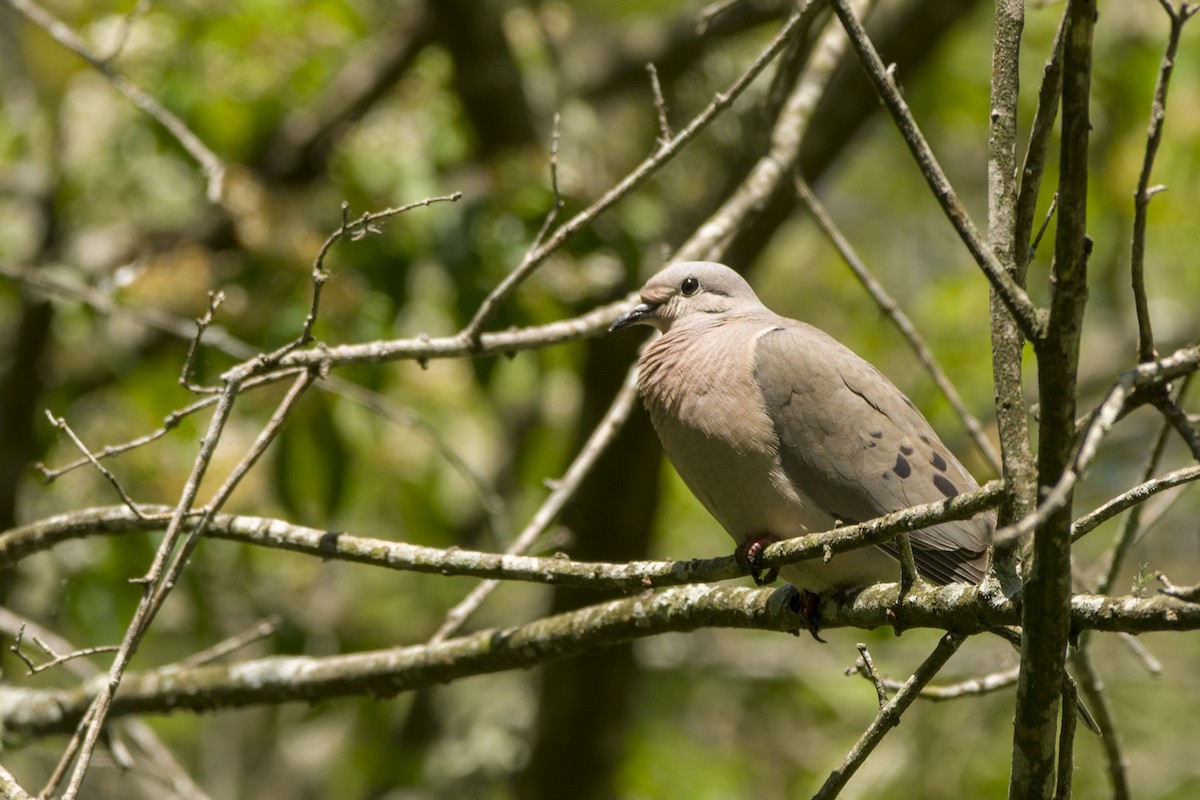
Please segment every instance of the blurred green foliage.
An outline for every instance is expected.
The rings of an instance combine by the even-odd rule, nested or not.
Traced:
[[[454,57],[434,36],[364,114],[331,128],[332,148],[315,177],[285,180],[264,173],[263,149],[286,124],[318,109],[336,75],[374,48],[403,46],[419,3],[248,0],[157,4],[134,20],[113,67],[155,95],[231,166],[224,211],[206,205],[203,174],[175,140],[81,61],[6,8],[0,14],[0,259],[94,291],[122,309],[112,314],[71,297],[57,299],[38,365],[45,387],[36,404],[56,411],[94,448],[143,435],[193,398],[176,383],[188,343],[138,320],[139,309],[195,318],[213,290],[227,293],[216,324],[251,348],[267,350],[295,336],[309,307],[312,259],[348,204],[350,216],[457,190],[463,200],[415,210],[387,222],[381,234],[334,246],[316,336],[328,344],[456,332],[523,255],[553,204],[547,156],[553,113],[562,114],[558,166],[564,219],[600,195],[654,147],[657,126],[646,83],[592,97],[577,90],[602,66],[695,12],[699,4],[570,2],[505,3],[502,21],[541,140],[493,152],[454,85]],[[347,368],[337,375],[382,395],[393,413],[382,415],[334,392],[311,392],[228,510],[420,544],[498,549],[521,527],[575,453],[587,346],[575,344],[504,358]],[[749,632],[708,631],[643,643],[615,784],[626,798],[789,798],[813,792],[874,715],[874,691],[841,673],[865,638],[884,673],[903,679],[933,644],[931,635],[830,631],[830,646]],[[530,753],[536,673],[475,678],[412,696],[153,718],[150,722],[212,797],[505,797]],[[280,632],[238,653],[341,653],[425,640],[474,582],[394,573],[212,541],[203,545],[137,657],[135,668],[171,663],[278,613]],[[924,334],[977,416],[992,418],[986,284],[940,213],[889,121],[876,115],[817,186],[842,229]],[[687,235],[761,144],[764,81],[653,181],[580,233],[504,306],[494,329],[570,318],[633,288]],[[1117,369],[1134,363],[1136,328],[1127,284],[1132,201],[1167,20],[1155,0],[1102,5],[1094,72],[1091,299],[1083,353],[1083,407],[1097,399]],[[946,403],[813,225],[793,214],[748,267],[769,306],[823,327],[874,362],[913,398],[978,475],[986,474]],[[845,797],[911,798],[1003,797],[1010,755],[1011,692],[913,709],[848,788]],[[1155,180],[1171,187],[1151,205],[1147,281],[1161,351],[1196,337],[1200,280],[1200,50],[1190,29],[1178,58]],[[120,640],[158,537],[129,534],[76,541],[30,559],[5,578],[5,604],[82,646]],[[1157,683],[1118,641],[1101,641],[1095,660],[1112,694],[1139,798],[1195,798],[1200,787],[1185,696],[1199,651],[1195,638],[1159,635],[1146,640],[1165,668]],[[915,73],[900,75],[913,110],[977,222],[984,221],[991,12],[982,2]],[[36,415],[9,525],[116,500],[94,472],[80,469],[44,487],[30,467],[76,459],[72,445]],[[208,416],[203,414],[111,464],[139,501],[174,503]],[[712,44],[666,87],[672,122],[679,128],[739,71],[775,30],[768,24]],[[666,466],[652,554],[680,558],[726,553],[727,539]],[[1135,482],[1156,417],[1143,411],[1117,430],[1077,498],[1084,510]],[[1132,557],[1192,584],[1200,561],[1196,499],[1184,497]],[[282,396],[276,386],[246,394],[200,494],[207,497],[245,451]],[[134,3],[75,0],[50,5],[101,54],[111,52]],[[1062,3],[1029,3],[1022,71],[1024,128]],[[41,294],[8,278],[0,280],[0,373],[16,364],[20,321]],[[471,625],[513,624],[546,612],[545,587],[504,586]],[[1003,646],[972,642],[950,665],[946,680],[1007,668],[1015,659]],[[1106,792],[1100,744],[1081,732],[1075,794],[1089,798]],[[46,777],[62,739],[4,755],[28,787]],[[131,781],[106,761],[94,768],[88,797],[129,797]],[[1091,575],[1115,528],[1111,522],[1082,543],[1080,569]],[[199,379],[210,382],[238,358],[210,345],[200,356]],[[1042,245],[1031,267],[1032,295],[1043,299],[1051,247]],[[56,677],[28,678],[5,652],[4,679],[44,687]],[[504,500],[500,513],[488,515],[478,483]],[[1167,464],[1187,462],[1175,441]],[[443,456],[450,449],[475,477]]]

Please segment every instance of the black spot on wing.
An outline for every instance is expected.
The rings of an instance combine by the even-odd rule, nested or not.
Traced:
[[[900,447],[900,451],[903,455],[907,456],[911,456],[913,454],[914,450],[910,445],[906,444],[902,444]]]
[[[893,472],[903,479],[909,477],[911,475],[912,469],[910,464],[903,454],[898,454],[897,457],[896,462],[892,469]]]
[[[945,497],[950,498],[958,495],[959,493],[953,483],[943,475],[938,474],[933,477],[933,484]]]
[[[941,454],[935,451],[933,451],[931,455],[931,462],[934,467],[940,471],[945,471],[947,468],[947,463]]]

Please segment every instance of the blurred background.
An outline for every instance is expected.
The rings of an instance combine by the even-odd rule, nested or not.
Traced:
[[[653,151],[659,127],[644,63],[655,62],[675,131],[739,75],[778,29],[791,4],[769,0],[738,2],[697,29],[702,3],[527,0],[137,2],[61,0],[46,4],[116,70],[162,101],[230,166],[223,204],[206,203],[204,174],[175,140],[80,59],[0,2],[0,529],[117,499],[95,470],[77,470],[46,486],[32,465],[63,465],[78,453],[43,417],[49,407],[95,449],[147,433],[193,398],[176,381],[189,343],[170,327],[205,312],[209,290],[227,295],[197,366],[201,380],[297,334],[310,302],[312,261],[348,201],[351,215],[461,190],[462,201],[414,210],[331,252],[316,338],[330,344],[455,333],[522,256],[553,204],[548,160],[554,114],[561,114],[557,172],[566,216],[587,206]],[[828,644],[757,632],[711,630],[662,637],[529,671],[480,677],[400,696],[147,719],[211,798],[785,798],[810,795],[870,722],[877,700],[868,682],[842,674],[866,641],[881,672],[903,680],[936,642],[935,632],[827,631]],[[610,403],[642,338],[630,333],[497,358],[345,368],[335,374],[379,395],[372,408],[334,390],[310,392],[227,510],[412,543],[499,551],[526,522]],[[992,425],[987,285],[941,213],[851,55],[822,97],[803,149],[802,168],[855,247],[922,332],[975,414]],[[280,630],[235,655],[346,653],[426,640],[474,581],[397,573],[215,541],[203,543],[134,662],[135,669],[171,663],[277,614]],[[573,317],[635,289],[718,206],[765,148],[770,71],[669,166],[570,241],[503,308],[493,330]],[[1168,19],[1156,0],[1101,5],[1093,73],[1090,300],[1083,345],[1082,408],[1090,408],[1137,351],[1128,273],[1133,197]],[[775,311],[820,325],[873,362],[911,397],[981,481],[993,477],[931,381],[786,188],[726,254]],[[869,26],[925,133],[978,224],[984,227],[992,5],[978,0],[882,0]],[[581,559],[686,558],[728,554],[730,541],[674,476],[640,407],[540,548]],[[849,785],[844,797],[1005,797],[1011,749],[1012,689],[980,698],[915,706]],[[1200,51],[1196,30],[1184,31],[1154,181],[1170,186],[1150,208],[1146,280],[1161,353],[1195,339],[1200,330]],[[1200,790],[1190,702],[1200,643],[1192,634],[1141,637],[1163,668],[1157,677],[1118,639],[1097,639],[1092,654],[1112,696],[1138,798],[1194,798]],[[71,541],[0,574],[0,603],[82,647],[120,641],[159,535],[131,534]],[[1115,591],[1153,591],[1156,568],[1183,585],[1200,581],[1197,498],[1184,494],[1153,505],[1160,513]],[[206,413],[109,464],[137,501],[175,503],[207,419]],[[1159,417],[1143,409],[1116,428],[1076,498],[1081,513],[1137,482]],[[596,593],[507,584],[469,626],[514,624],[602,599]],[[200,497],[210,494],[259,431],[284,391],[277,386],[244,395]],[[1021,127],[1026,130],[1063,2],[1027,3]],[[123,772],[102,749],[86,784],[86,797],[164,796],[151,776]],[[989,674],[1017,663],[1006,645],[972,639],[938,680]],[[66,740],[52,737],[0,755],[28,788],[46,779]],[[1075,792],[1089,798],[1108,792],[1100,742],[1080,731]],[[1117,528],[1111,521],[1081,541],[1077,567],[1090,585]],[[72,684],[62,671],[30,677],[4,647],[3,680],[32,687]],[[1045,300],[1049,247],[1041,248],[1030,271],[1031,295]],[[1170,440],[1163,470],[1188,463],[1185,448]]]

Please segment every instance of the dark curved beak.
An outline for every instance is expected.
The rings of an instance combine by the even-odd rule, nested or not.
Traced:
[[[610,332],[625,328],[632,325],[643,323],[658,307],[647,303],[640,303],[628,312],[615,320],[610,326],[608,330]]]

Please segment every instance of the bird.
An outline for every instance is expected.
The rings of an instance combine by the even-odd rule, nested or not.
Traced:
[[[640,303],[611,323],[610,332],[644,324],[662,332],[639,355],[639,390],[667,456],[690,491],[737,543],[736,553],[760,583],[764,581],[754,561],[768,543],[871,519],[906,507],[941,500],[978,489],[978,483],[942,441],[915,405],[874,366],[819,328],[774,313],[762,303],[746,280],[730,267],[714,262],[672,263],[651,277],[640,291]],[[919,575],[935,584],[978,583],[985,573],[996,518],[990,510],[964,520],[939,523],[908,534]],[[797,589],[815,595],[899,579],[899,547],[891,541],[783,567],[781,575]]]

